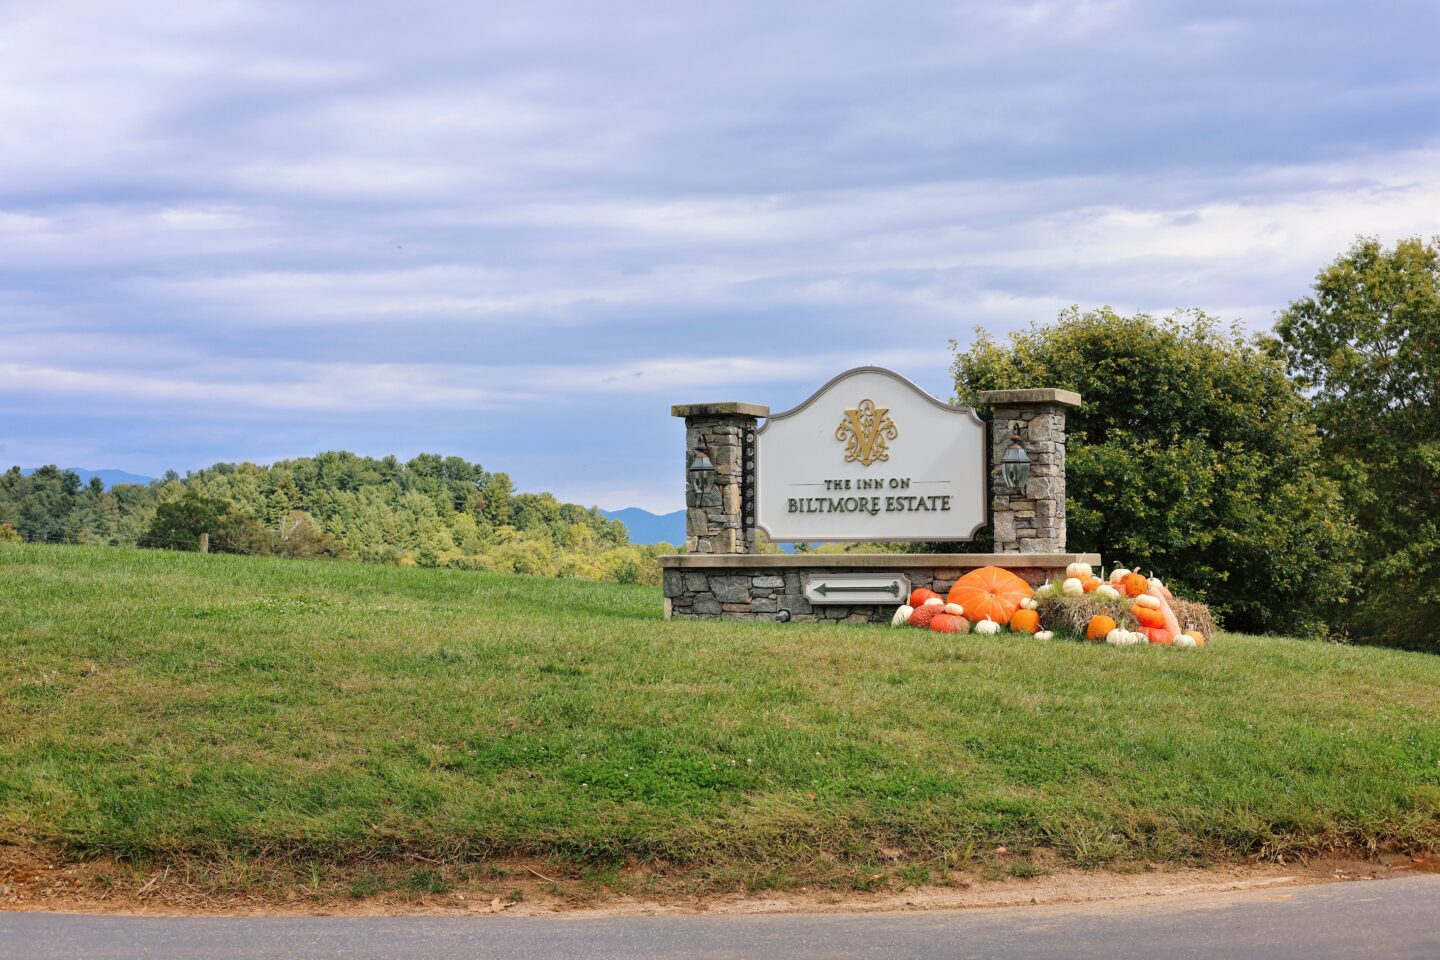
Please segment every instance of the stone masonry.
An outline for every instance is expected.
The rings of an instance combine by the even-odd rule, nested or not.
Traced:
[[[769,415],[769,407],[748,403],[729,402],[723,403],[675,405],[671,415],[684,418],[686,426],[686,504],[687,508],[686,553],[693,555],[716,554],[747,554],[754,550],[754,521],[743,514],[746,506],[746,480],[753,468],[754,437],[758,419]],[[707,449],[716,469],[713,484],[703,493],[692,488],[688,468],[701,446]],[[747,452],[749,456],[750,472],[746,470]]]
[[[998,553],[1062,553],[1066,547],[1065,449],[1066,445],[1066,410],[1080,405],[1081,397],[1072,391],[1052,389],[982,391],[980,401],[991,411],[991,464],[992,526],[995,548]],[[1020,442],[1032,461],[1024,490],[1007,488],[1001,476],[1001,459],[1011,442],[1012,430],[1018,423]]]
[[[843,570],[892,571],[908,576],[912,589],[926,587],[944,596],[957,579],[973,568],[998,562],[1036,586],[1062,573],[1068,563],[1079,561],[1100,564],[1096,555],[1032,555],[1024,566],[1014,563],[1014,559],[993,555],[884,555],[844,554],[840,555],[752,555],[743,557],[681,556],[661,558],[666,617],[696,617],[735,620],[789,620],[797,622],[824,622],[865,623],[889,622],[899,603],[874,605],[810,604],[803,592],[803,576],[839,572]]]

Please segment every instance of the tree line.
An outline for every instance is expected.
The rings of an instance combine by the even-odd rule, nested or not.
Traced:
[[[0,538],[197,550],[203,532],[212,550],[245,554],[328,558],[431,567],[446,567],[657,585],[660,577],[652,557],[675,548],[631,544],[624,526],[593,509],[558,501],[552,494],[517,493],[509,476],[454,457],[423,454],[403,463],[393,456],[377,459],[340,451],[267,465],[221,463],[182,477],[172,471],[150,485],[120,484],[107,491],[98,477],[83,485],[75,473],[47,465],[26,476],[17,466],[0,476]]]

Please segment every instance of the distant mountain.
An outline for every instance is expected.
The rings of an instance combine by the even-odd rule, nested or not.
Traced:
[[[78,475],[83,483],[88,483],[91,477],[100,477],[107,490],[119,484],[135,484],[146,485],[153,482],[154,478],[138,475],[115,469],[105,469],[94,471],[73,467],[67,468]],[[35,468],[21,470],[26,475],[33,473]]]
[[[638,508],[626,508],[616,511],[600,510],[608,518],[618,520],[626,526],[632,543],[647,545],[665,542],[674,545],[683,545],[685,541],[686,513],[682,510],[660,515]]]

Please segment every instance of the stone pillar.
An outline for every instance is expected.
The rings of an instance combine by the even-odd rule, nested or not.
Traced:
[[[755,436],[758,418],[769,416],[769,407],[748,402],[672,405],[672,415],[684,419],[686,427],[685,473],[687,517],[685,547],[688,554],[742,554],[754,552],[755,543],[753,489]],[[694,490],[689,469],[702,445],[707,451],[716,468],[713,484],[704,493]]]
[[[1066,443],[1066,410],[1081,405],[1081,396],[1071,391],[1048,388],[986,391],[980,394],[980,403],[991,411],[991,468],[992,526],[996,553],[1065,553],[1066,547],[1065,447]],[[1010,489],[1002,480],[1001,459],[1009,445],[1016,424],[1022,446],[1030,458],[1029,477],[1024,489]]]

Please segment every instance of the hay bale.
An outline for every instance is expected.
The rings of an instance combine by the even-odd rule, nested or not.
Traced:
[[[1213,639],[1218,626],[1210,609],[1206,604],[1196,601],[1183,600],[1176,598],[1169,601],[1182,630],[1196,629],[1208,639]]]
[[[1076,597],[1054,594],[1042,597],[1038,601],[1037,611],[1044,629],[1055,631],[1083,639],[1089,622],[1092,617],[1103,614],[1111,617],[1120,629],[1138,630],[1139,624],[1129,609],[1131,602],[1123,597],[1119,600],[1106,600],[1093,592]]]
[[[1077,597],[1066,596],[1057,593],[1037,599],[1042,628],[1083,639],[1091,617],[1103,614],[1111,617],[1120,629],[1132,631],[1139,629],[1139,623],[1130,611],[1133,601],[1123,596],[1118,600],[1106,600],[1092,593]],[[1217,624],[1208,606],[1202,603],[1175,598],[1169,601],[1182,630],[1197,629],[1208,639],[1213,639]]]

